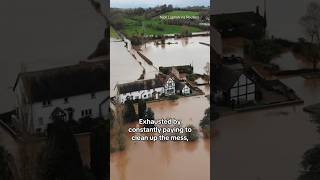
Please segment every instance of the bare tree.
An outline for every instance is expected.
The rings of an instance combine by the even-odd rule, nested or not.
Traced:
[[[305,15],[300,19],[300,23],[302,26],[305,32],[305,33],[310,40],[311,43],[319,43],[320,41],[320,6],[319,4],[315,2],[311,2],[307,7],[307,10]]]
[[[302,26],[308,39],[310,40],[308,44],[307,42],[307,47],[305,47],[307,52],[304,54],[306,54],[306,58],[312,61],[313,63],[313,69],[316,69],[317,67],[318,62],[320,58],[319,50],[320,42],[320,6],[319,4],[315,2],[311,2],[307,7],[307,11],[305,15],[300,19],[300,23]]]

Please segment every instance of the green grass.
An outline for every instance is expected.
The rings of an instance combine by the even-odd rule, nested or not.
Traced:
[[[146,19],[142,16],[134,16],[132,17],[124,17],[123,20],[124,27],[122,30],[124,34],[128,37],[131,37],[135,35],[140,35],[143,33],[146,35],[158,35],[171,34],[175,34],[180,33],[183,27],[184,26],[178,25],[170,25],[162,23],[158,15],[157,17],[150,19]],[[195,16],[199,15],[199,12],[187,11],[172,11],[164,14],[162,15],[171,16]],[[186,28],[188,28],[190,32],[198,32],[202,31],[201,29],[197,27],[192,27],[190,26]]]
[[[120,38],[113,27],[111,25],[110,30],[110,37],[112,38],[116,38],[116,39]]]
[[[124,28],[123,31],[126,35],[130,37],[135,35],[139,35],[143,33],[146,35],[156,35],[173,34],[180,33],[183,27],[178,25],[170,25],[164,24],[159,21],[150,20],[147,20],[143,21],[143,26],[142,23],[134,22],[136,23],[126,23]],[[197,32],[201,31],[201,29],[196,27],[186,27],[192,32]],[[154,26],[152,27],[148,27],[148,25]],[[129,22],[129,20],[124,20],[127,22]],[[144,25],[144,29],[143,27]]]
[[[189,11],[184,11],[180,10],[182,11],[174,11],[168,12],[162,15],[167,16],[199,16],[200,14],[199,12]]]

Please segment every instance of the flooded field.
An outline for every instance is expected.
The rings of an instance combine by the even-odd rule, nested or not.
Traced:
[[[119,152],[111,154],[111,160],[110,165],[111,169],[111,179],[116,180],[161,180],[165,179],[184,180],[192,180],[197,179],[206,180],[210,180],[210,141],[201,138],[195,142],[129,142],[127,149],[123,152]],[[204,111],[209,107],[209,101],[203,96],[198,96],[196,97],[191,97],[181,98],[176,101],[164,101],[151,103],[146,106],[153,108],[152,109],[155,113],[155,118],[173,117],[182,121],[184,125],[192,124],[197,127],[204,115]]]
[[[148,104],[148,108],[149,106],[155,113],[155,118],[157,119],[168,118],[174,118],[180,120],[184,124],[182,125],[187,125],[191,124],[195,126],[195,127],[199,127],[199,123],[202,118],[203,118],[205,110],[210,107],[209,101],[206,97],[202,95],[203,96],[186,97],[173,101],[162,101]]]
[[[289,51],[272,60],[271,63],[272,63],[279,66],[280,70],[294,70],[306,68],[312,68],[312,62],[308,62],[305,60],[296,56],[290,51]]]
[[[308,105],[320,102],[320,79],[308,80],[298,77],[290,78],[282,79],[282,82],[294,90],[301,99],[304,100],[304,104],[294,105],[241,113],[222,117],[216,122],[215,126],[218,132],[218,136],[214,139],[215,143],[211,146],[213,153],[212,152],[213,179],[233,180],[235,179],[258,180],[293,180],[297,178],[301,169],[300,163],[304,152],[311,148],[315,144],[319,143],[320,138],[316,130],[316,125],[310,122],[311,118],[309,114],[303,112],[302,108]],[[306,13],[306,7],[311,0],[286,0],[282,1],[274,0],[267,0],[267,35],[283,38],[293,41],[305,36],[299,23],[299,19]],[[263,13],[264,0],[245,0],[237,2],[233,0],[215,0],[214,5],[214,14],[247,11],[255,11],[257,5],[261,6],[259,11]],[[277,64],[281,70],[291,70],[310,67],[309,63],[297,57],[290,51],[271,61],[272,63]],[[241,50],[237,49],[231,53],[241,54]]]
[[[192,180],[197,179],[206,180],[210,180],[210,141],[200,138],[195,142],[129,142],[125,151],[121,152],[112,153],[110,165],[111,175],[111,179],[116,180],[161,180],[165,179],[184,180]],[[111,44],[111,83],[115,84],[118,82],[129,82],[138,79],[144,68],[146,72],[145,79],[153,78],[158,71],[155,67],[148,65],[134,50],[125,48],[124,43],[112,41]],[[205,110],[210,106],[209,101],[203,94],[202,96],[183,97],[173,101],[161,101],[146,104],[155,112],[155,119],[166,118],[174,118],[182,121],[184,126],[191,124],[199,128],[199,121],[203,118]],[[154,57],[161,56],[164,60],[169,53],[173,54],[177,58],[167,61],[172,63],[167,65],[182,65],[180,59],[185,60],[183,57],[189,57],[180,53],[192,50],[188,48],[183,50],[183,46],[188,46],[187,44],[181,45],[169,45],[161,50],[149,43],[143,51],[143,53],[147,52],[154,53]],[[190,45],[194,44],[200,49],[204,48],[202,56],[209,62],[209,48],[198,43],[200,39],[191,41]],[[210,91],[209,86],[201,86],[207,96]],[[190,53],[196,54],[198,49],[194,49]],[[206,42],[210,41],[208,37]],[[130,54],[134,54],[135,58]],[[152,60],[152,58],[146,55]]]
[[[255,180],[258,179],[289,180],[296,179],[301,169],[300,164],[304,152],[319,142],[319,135],[317,134],[315,125],[310,122],[311,116],[302,110],[303,107],[320,101],[320,80],[306,80],[300,77],[281,80],[287,85],[295,90],[298,95],[305,100],[304,104],[299,105],[282,107],[250,112],[241,113],[220,118],[215,125],[219,133],[212,148],[214,153],[212,155],[213,157],[214,179],[222,179],[226,180],[241,179]]]
[[[110,95],[113,96],[115,95],[114,89],[117,83],[123,83],[130,82],[134,81],[138,79],[142,73],[143,69],[130,53],[127,48],[124,47],[126,43],[117,40],[115,39],[111,39],[110,48],[110,78],[110,91]]]
[[[204,45],[199,42],[206,43],[210,44],[210,36],[204,37],[196,37],[177,39],[167,39],[166,42],[171,44],[158,45],[154,42],[150,42],[140,47],[142,49],[142,53],[152,61],[156,67],[163,66],[186,65],[190,64],[194,66],[194,72],[196,73],[203,74],[206,63],[210,61],[210,55],[209,50],[210,52],[209,46]]]
[[[193,179],[210,180],[210,144],[209,140],[198,140],[200,141],[190,143],[176,142],[138,142],[130,144],[130,146],[127,151],[112,154],[110,163],[111,179],[116,180],[162,180],[166,179],[183,180],[195,180]]]

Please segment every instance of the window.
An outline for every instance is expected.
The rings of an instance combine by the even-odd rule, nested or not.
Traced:
[[[39,117],[38,120],[40,126],[43,126],[44,125],[43,118],[41,117]]]
[[[50,106],[51,104],[51,100],[44,100],[42,103],[44,107]]]
[[[69,102],[69,100],[67,96],[66,98],[65,96],[64,101],[65,104]]]
[[[91,116],[92,114],[92,109],[86,109],[81,111],[81,115],[82,117]]]
[[[174,93],[174,89],[169,89],[168,88],[167,93]]]
[[[173,87],[174,85],[174,83],[173,82],[169,82],[168,85],[168,87]]]

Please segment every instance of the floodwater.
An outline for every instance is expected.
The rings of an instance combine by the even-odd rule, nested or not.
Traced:
[[[158,45],[154,42],[150,42],[145,45],[141,46],[142,53],[152,61],[157,68],[161,66],[191,65],[193,65],[194,69],[194,73],[202,74],[206,73],[205,72],[204,68],[209,61],[210,63],[210,51],[209,46],[204,45],[199,42],[210,44],[210,36],[205,36],[203,37],[193,37],[177,39],[172,38],[165,41],[171,44]]]
[[[275,37],[279,37],[295,41],[300,37],[304,37],[304,33],[299,23],[300,18],[305,14],[308,3],[314,1],[312,0],[266,0],[267,16],[267,21],[268,25],[267,30],[269,35],[274,35]],[[243,0],[239,1],[231,0],[214,0],[214,6],[213,4],[214,9],[213,14],[226,13],[244,11],[255,11],[257,5],[259,5],[261,14],[263,14],[264,4],[264,0]]]
[[[222,117],[216,122],[215,126],[219,133],[213,145],[213,179],[220,179],[228,180],[237,179],[243,179],[254,180],[258,179],[289,180],[296,179],[301,169],[300,164],[304,152],[309,149],[315,144],[319,143],[319,135],[317,134],[315,125],[310,122],[311,118],[309,114],[303,112],[303,107],[320,101],[320,80],[306,80],[300,77],[281,80],[287,85],[295,90],[296,92],[305,102],[304,104],[269,109],[242,113],[234,115]]]
[[[168,118],[174,118],[181,121],[184,125],[188,125],[191,124],[195,126],[195,127],[199,127],[199,123],[201,119],[202,119],[204,115],[204,111],[208,108],[209,108],[209,101],[206,97],[202,95],[203,96],[196,96],[179,98],[178,100],[172,101],[164,101],[156,102],[148,104],[148,108],[149,107],[154,111],[156,120],[157,119]]]
[[[283,54],[282,54],[278,57],[273,59],[271,62],[272,63],[279,66],[280,70],[294,70],[306,68],[313,68],[312,63],[305,60],[294,55],[293,52],[290,51]]]
[[[119,152],[111,154],[110,171],[111,169],[111,179],[116,180],[161,180],[165,179],[184,180],[192,180],[197,179],[206,180],[210,180],[210,140],[201,138],[195,142],[133,142],[129,141],[127,148],[124,152]],[[155,114],[155,119],[166,118],[174,118],[182,121],[185,126],[191,124],[199,128],[199,121],[204,117],[204,112],[209,106],[209,102],[207,98],[203,96],[191,97],[181,98],[175,101],[163,101],[151,103],[146,106],[151,107]]]
[[[209,140],[202,140],[187,143],[181,142],[141,142],[131,143],[127,150],[123,152],[115,153],[111,155],[110,169],[111,173],[111,180],[165,180],[163,179],[171,180],[195,180],[193,179],[210,180],[210,144]]]
[[[0,113],[5,111],[12,110],[15,106],[15,99],[12,91],[12,87],[18,74],[24,65],[28,71],[75,64],[82,60],[86,59],[96,48],[99,41],[104,37],[105,25],[105,20],[97,14],[88,0],[74,0],[66,1],[62,0],[48,1],[31,0],[29,1],[15,1],[5,0],[0,2],[0,20],[1,24],[0,33],[0,60],[0,100]]]
[[[125,43],[121,41],[115,39],[111,39],[110,42],[110,78],[110,86],[111,92],[110,90],[110,95],[113,96],[115,95],[115,87],[117,83],[125,83],[134,81],[138,79],[142,73],[143,70],[136,59],[131,55],[128,49],[124,47]]]
[[[126,151],[120,152],[112,153],[110,163],[111,179],[116,180],[161,180],[165,179],[184,180],[192,180],[197,179],[206,180],[210,180],[210,141],[202,138],[195,142],[131,142],[129,139]],[[132,49],[125,48],[123,42],[111,41],[111,83],[122,82],[128,82],[138,79],[144,68],[146,72],[144,79],[154,78],[158,71],[155,67],[149,65]],[[203,118],[205,110],[210,106],[208,98],[203,95],[199,96],[185,97],[172,101],[163,101],[148,103],[147,106],[152,108],[155,114],[155,119],[168,118],[174,118],[181,121],[185,126],[191,124],[198,128],[201,119]],[[177,56],[184,51],[180,49],[171,45],[166,47],[166,51],[157,51],[159,56],[177,49]],[[209,48],[203,45],[197,44],[197,46],[203,46],[206,50],[204,57],[209,57]],[[201,86],[207,96],[210,91],[209,86]],[[158,48],[147,43],[147,49],[152,50]],[[177,60],[177,65],[181,65],[179,59],[175,59],[174,62],[171,58],[173,66]],[[197,53],[197,49],[193,49],[193,53]],[[137,58],[133,58],[132,53]],[[187,48],[185,51],[191,50]]]
[[[316,130],[316,125],[310,122],[311,116],[301,110],[305,106],[320,102],[320,79],[308,80],[301,77],[285,78],[281,80],[296,92],[300,98],[304,100],[304,104],[294,105],[241,113],[222,117],[214,123],[218,133],[214,140],[214,144],[211,146],[213,159],[212,164],[213,168],[212,177],[214,179],[232,180],[236,179],[257,180],[257,179],[266,180],[270,179],[277,180],[292,180],[297,178],[301,169],[300,163],[304,152],[320,142],[319,136]],[[304,34],[299,24],[299,18],[305,14],[307,4],[312,0],[286,0],[282,1],[274,0],[267,0],[267,7],[268,35],[270,35],[295,41]],[[244,0],[237,2],[233,0],[215,0],[214,7],[214,14],[223,13],[245,11],[255,11],[256,5],[260,5],[260,12],[263,12],[263,0]],[[289,51],[273,61],[283,69],[297,69],[303,67],[309,67],[309,64],[296,57]]]

